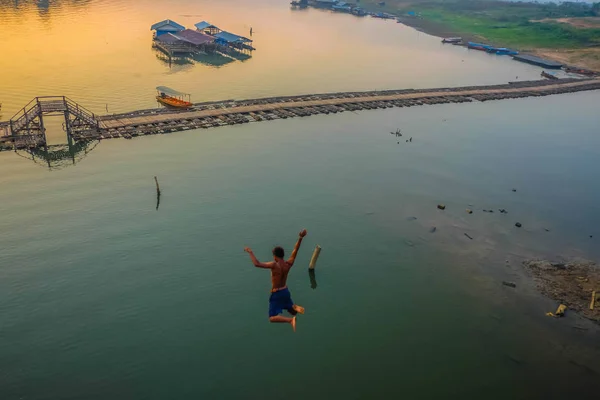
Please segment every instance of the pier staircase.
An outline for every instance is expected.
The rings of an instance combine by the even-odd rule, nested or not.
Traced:
[[[91,112],[65,96],[47,96],[43,97],[36,97],[11,118],[8,125],[5,129],[6,136],[10,136],[16,147],[38,147],[46,145],[46,140],[44,122],[44,116],[53,115],[63,115],[65,119],[63,126],[69,138],[79,139],[89,136],[94,136],[100,129],[100,123],[93,112]]]

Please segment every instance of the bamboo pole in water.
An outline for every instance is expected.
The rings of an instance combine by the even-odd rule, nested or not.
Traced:
[[[314,269],[316,265],[316,263],[320,254],[321,248],[319,245],[317,245],[314,251],[309,265],[309,269]]]
[[[161,193],[158,181],[156,176],[153,178],[155,179],[157,194],[159,197],[161,194]]]

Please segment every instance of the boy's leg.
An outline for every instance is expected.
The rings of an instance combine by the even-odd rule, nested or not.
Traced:
[[[291,323],[291,322],[293,318],[280,315],[275,315],[277,316],[271,316],[269,319],[270,322],[275,323]]]
[[[293,310],[296,312],[292,315],[295,315],[295,313],[305,314],[305,310],[304,307],[300,306],[296,304],[293,305],[293,306]]]
[[[295,333],[296,329],[296,318],[295,316],[291,318],[290,317],[286,317],[279,315],[275,316],[273,316],[269,318],[270,322],[275,323],[289,323],[291,324],[294,331]]]

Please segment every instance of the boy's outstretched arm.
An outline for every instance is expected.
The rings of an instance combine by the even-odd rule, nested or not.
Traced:
[[[272,261],[268,263],[263,263],[259,261],[258,260],[251,249],[249,247],[245,247],[244,251],[245,251],[250,254],[249,255],[251,259],[251,260],[256,267],[261,268],[271,269],[273,265]]]
[[[303,239],[306,235],[307,233],[306,229],[304,229],[299,233],[299,237],[297,241],[290,257],[287,262],[291,266],[294,264],[297,254],[301,245]]]

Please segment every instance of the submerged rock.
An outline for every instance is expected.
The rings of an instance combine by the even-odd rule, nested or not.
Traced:
[[[511,288],[516,288],[516,284],[512,282],[504,281],[502,281],[502,283],[504,286],[513,287]]]
[[[432,233],[436,232],[437,228],[434,226],[435,227],[431,227],[429,231],[431,233]]]

